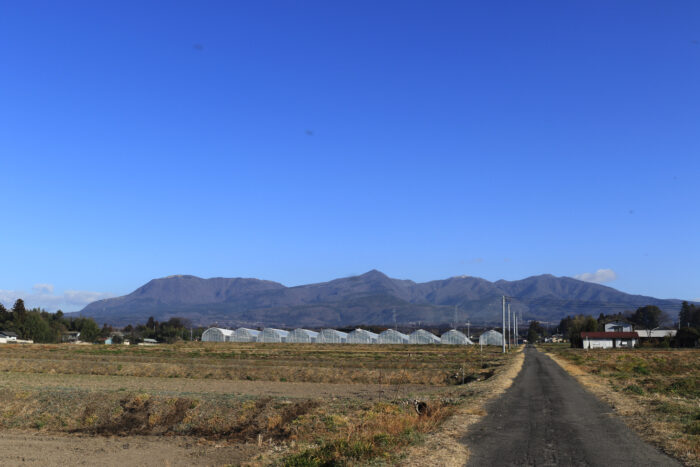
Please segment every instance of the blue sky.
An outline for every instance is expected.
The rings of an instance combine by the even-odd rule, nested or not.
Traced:
[[[73,311],[94,298],[127,293],[153,278],[174,274],[264,278],[290,285],[327,280],[377,268],[394,277],[423,281],[465,274],[497,281],[544,273],[598,280],[627,292],[687,299],[700,298],[700,89],[700,2],[403,2],[35,2],[3,2],[0,8],[0,197],[4,221],[0,234],[0,302],[23,296],[36,305]]]

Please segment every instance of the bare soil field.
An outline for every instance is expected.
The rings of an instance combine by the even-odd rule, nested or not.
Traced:
[[[185,465],[363,465],[369,462],[399,464],[409,448],[429,445],[445,421],[488,393],[494,382],[513,365],[513,354],[501,355],[500,349],[451,346],[383,346],[232,344],[196,343],[148,347],[49,345],[9,345],[0,347],[0,446],[13,451],[12,463],[31,465],[86,464]]]
[[[565,345],[544,345],[540,347],[588,389],[609,404],[626,424],[642,437],[688,465],[700,467],[700,351],[696,349],[602,349],[593,350],[572,349]]]

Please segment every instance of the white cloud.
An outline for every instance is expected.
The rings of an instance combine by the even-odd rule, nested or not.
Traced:
[[[86,305],[94,301],[112,297],[114,296],[110,293],[87,291],[67,290],[60,294],[54,294],[54,286],[51,284],[35,284],[32,288],[32,292],[28,293],[20,290],[0,290],[0,302],[8,308],[12,306],[17,299],[23,299],[27,308],[42,308],[48,311],[55,311],[59,309],[66,311],[76,311],[81,309]]]
[[[35,284],[32,288],[33,292],[40,294],[53,294],[54,288],[55,287],[51,284]]]
[[[574,278],[583,281],[595,283],[604,283],[613,281],[617,279],[617,274],[611,269],[599,269],[593,273],[584,273],[574,276]]]

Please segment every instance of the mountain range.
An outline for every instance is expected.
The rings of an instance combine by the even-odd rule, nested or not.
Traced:
[[[93,302],[75,314],[94,318],[97,322],[120,326],[145,322],[151,316],[160,321],[175,317],[187,318],[196,326],[217,324],[221,326],[334,327],[358,325],[429,324],[470,323],[487,325],[501,322],[501,296],[511,297],[511,308],[522,316],[524,323],[531,319],[555,323],[569,314],[611,314],[653,304],[675,317],[682,301],[627,294],[610,287],[566,277],[547,275],[532,276],[521,280],[491,282],[477,277],[463,276],[421,283],[391,278],[374,269],[364,274],[313,284],[288,287],[276,282],[250,278],[215,278],[205,279],[189,275],[176,275],[152,280],[128,295]]]

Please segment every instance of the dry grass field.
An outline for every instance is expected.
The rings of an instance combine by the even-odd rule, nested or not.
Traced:
[[[628,425],[648,440],[688,465],[700,466],[700,351],[693,349],[614,349],[596,350],[572,349],[565,345],[544,345],[540,347],[547,352],[563,367],[575,376],[590,390],[609,403]]]
[[[104,455],[91,460],[106,465],[119,463],[176,465],[194,463],[205,465],[355,465],[371,463],[400,464],[407,449],[419,446],[437,433],[445,420],[476,401],[483,402],[490,384],[511,369],[514,354],[502,355],[497,348],[446,346],[390,346],[190,343],[152,346],[3,345],[0,351],[0,447],[18,446],[17,439],[24,439],[27,446],[51,446],[51,457],[42,457],[41,447],[26,454],[14,452],[17,463],[44,465],[65,463],[64,458],[87,460],[81,456]],[[413,400],[421,401],[418,414]]]

